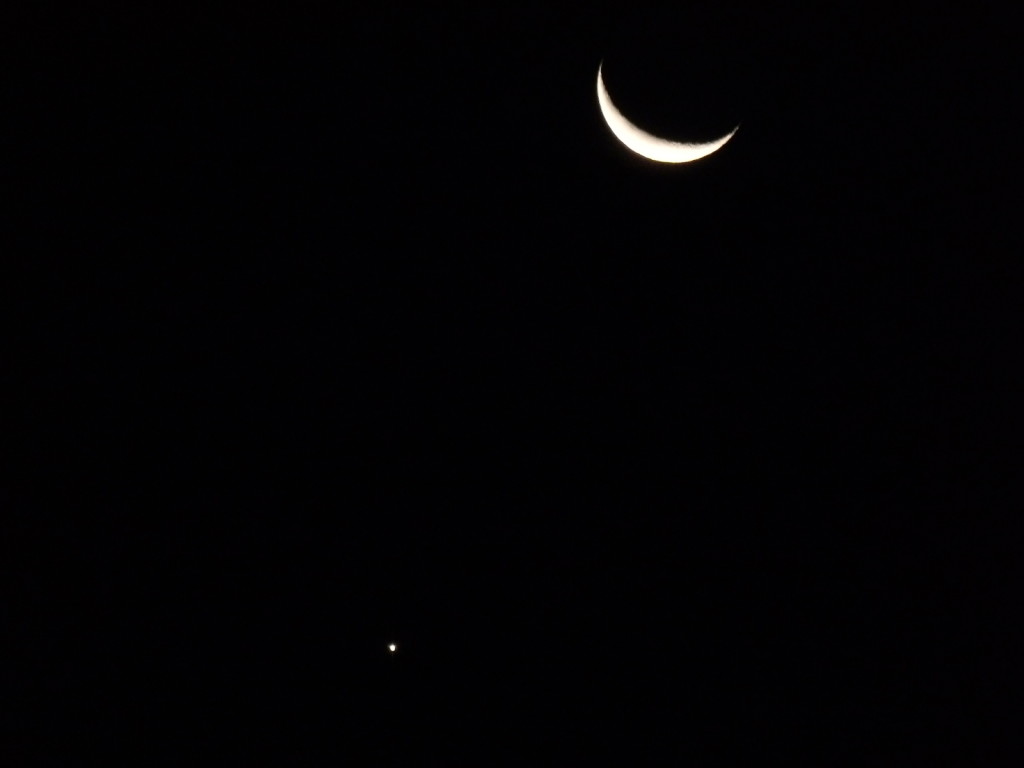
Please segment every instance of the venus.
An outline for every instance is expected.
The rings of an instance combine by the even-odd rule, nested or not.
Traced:
[[[721,138],[709,142],[697,143],[687,143],[672,141],[655,136],[641,129],[626,118],[613,103],[604,85],[602,74],[602,63],[599,67],[597,77],[597,92],[600,109],[605,120],[612,132],[627,148],[648,159],[665,163],[680,163],[693,161],[711,154],[726,144],[738,130],[738,126]]]

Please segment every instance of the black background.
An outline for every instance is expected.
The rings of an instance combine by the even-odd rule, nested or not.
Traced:
[[[92,754],[144,764],[571,765],[593,759],[635,764],[1016,764],[1014,697],[1020,445],[1020,257],[1010,140],[1017,97],[1009,23],[994,16],[835,6],[826,11],[661,4],[491,4],[414,10],[311,5],[14,13],[4,26],[6,231],[5,436],[4,634],[10,765]],[[707,140],[741,125],[724,149],[690,166],[653,165],[619,146],[598,113],[593,82],[601,60],[611,97],[634,122],[664,135]]]

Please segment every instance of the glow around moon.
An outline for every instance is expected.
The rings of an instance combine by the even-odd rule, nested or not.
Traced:
[[[597,92],[600,109],[605,120],[612,132],[627,148],[644,157],[654,161],[666,163],[681,163],[693,161],[711,154],[726,144],[738,130],[738,126],[725,136],[709,142],[699,143],[683,143],[660,138],[644,131],[626,118],[616,107],[609,96],[603,82],[601,64],[597,76]]]

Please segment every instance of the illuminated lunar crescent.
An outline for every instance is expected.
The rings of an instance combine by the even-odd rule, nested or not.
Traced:
[[[630,121],[619,111],[611,100],[603,83],[601,64],[597,76],[597,92],[600,109],[604,118],[612,132],[627,148],[640,155],[654,161],[668,163],[680,163],[693,161],[711,154],[723,146],[738,131],[738,126],[725,136],[709,142],[699,143],[685,143],[662,139],[644,131]]]

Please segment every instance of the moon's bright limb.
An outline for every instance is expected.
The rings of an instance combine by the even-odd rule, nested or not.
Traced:
[[[698,143],[681,143],[660,138],[646,132],[628,120],[615,106],[611,100],[603,83],[602,70],[603,61],[597,73],[597,92],[600,109],[604,118],[612,132],[627,148],[640,155],[654,161],[668,163],[676,163],[689,162],[707,156],[722,147],[738,131],[738,126],[725,136],[710,142]]]

